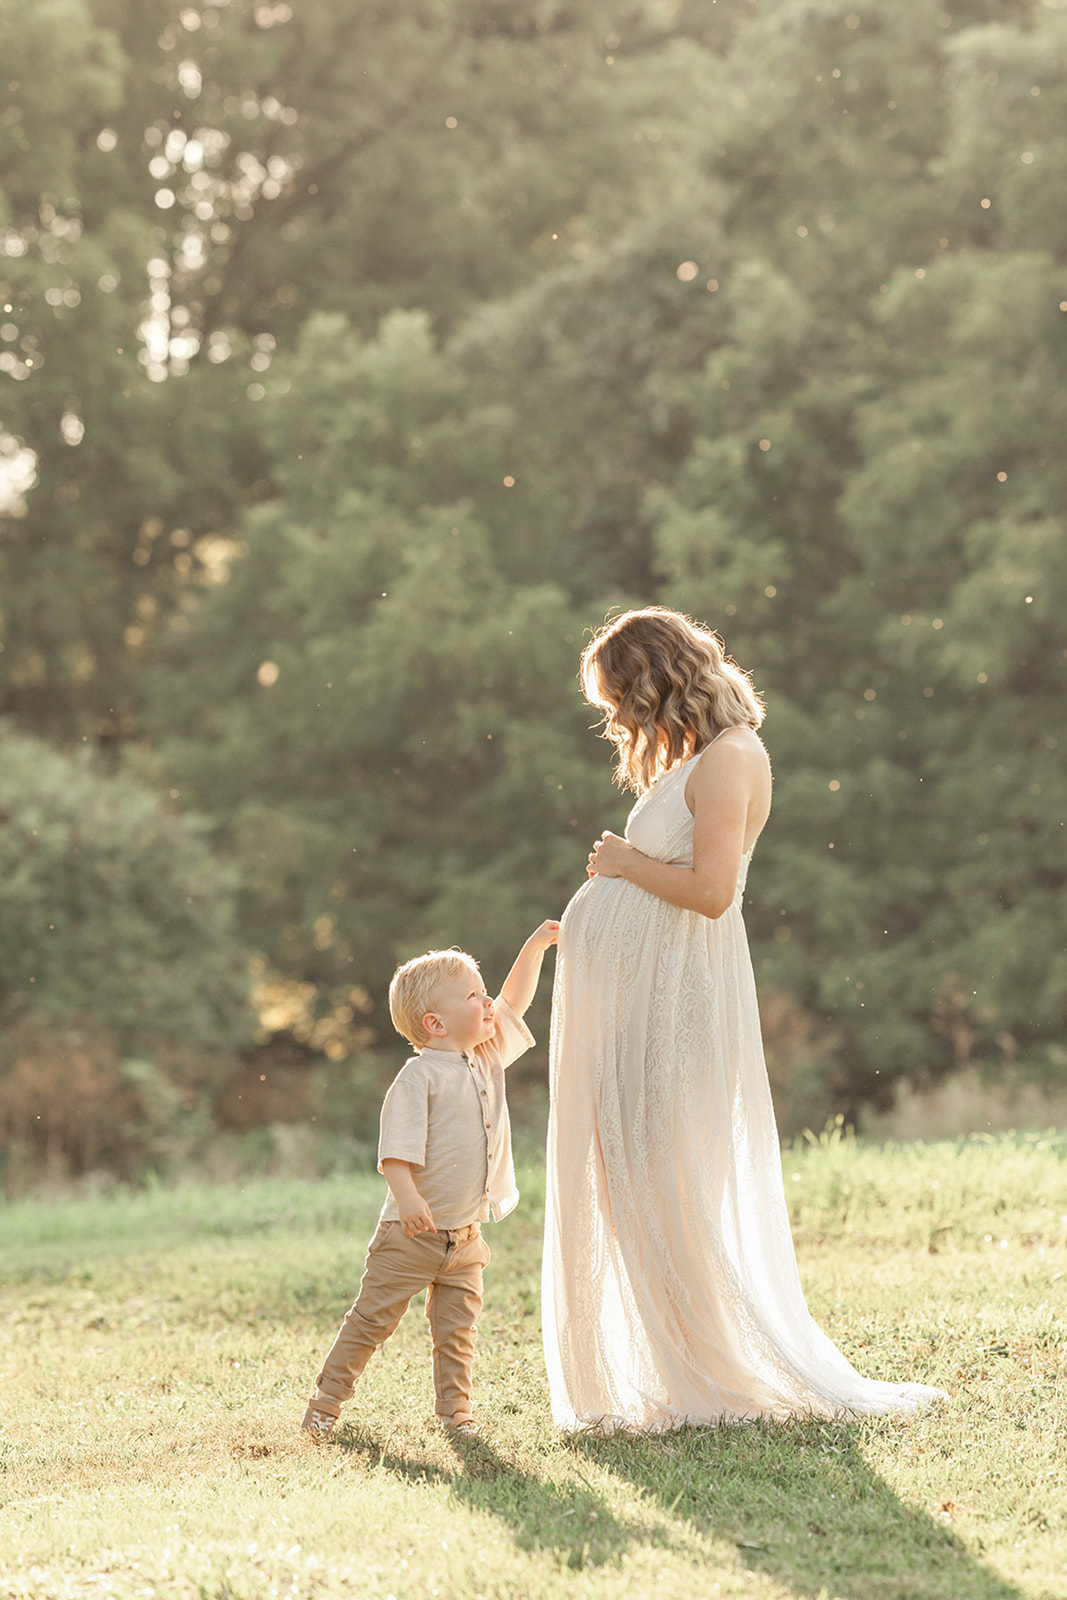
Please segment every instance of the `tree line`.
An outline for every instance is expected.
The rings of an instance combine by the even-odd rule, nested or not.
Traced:
[[[1051,0],[900,0],[890,9],[852,0],[392,0],[48,1],[0,19],[0,798],[5,957],[0,970],[0,1119],[25,1158],[136,1168],[164,1153],[175,1131],[306,1110],[312,1080],[374,1089],[397,1062],[383,996],[395,961],[436,942],[474,948],[491,978],[528,924],[559,911],[580,880],[589,839],[626,816],[574,676],[583,637],[614,607],[662,601],[713,625],[766,694],[777,806],[750,876],[747,910],[783,1127],[887,1104],[896,1082],[931,1083],[963,1067],[1055,1085],[1067,1076],[1063,753],[1067,224],[1057,198],[1067,174],[1067,7]]]

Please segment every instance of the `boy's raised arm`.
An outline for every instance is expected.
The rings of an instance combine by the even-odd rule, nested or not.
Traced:
[[[550,919],[544,922],[524,943],[501,989],[501,996],[518,1016],[524,1015],[535,994],[545,951],[557,942],[560,922]]]

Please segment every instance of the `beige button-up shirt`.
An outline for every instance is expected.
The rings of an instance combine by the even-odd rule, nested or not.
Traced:
[[[378,1160],[397,1159],[416,1166],[415,1182],[439,1230],[459,1228],[477,1221],[499,1220],[513,1210],[519,1198],[514,1172],[504,1070],[536,1041],[523,1021],[501,997],[494,1000],[495,1036],[468,1054],[424,1048],[404,1064],[386,1094],[381,1115]],[[390,1191],[380,1215],[381,1221],[399,1220],[398,1204]]]

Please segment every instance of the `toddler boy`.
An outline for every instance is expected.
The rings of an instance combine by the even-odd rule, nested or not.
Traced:
[[[482,1303],[483,1270],[491,1258],[479,1224],[506,1216],[518,1202],[503,1071],[535,1041],[522,1019],[534,996],[546,949],[557,941],[559,922],[548,920],[526,940],[496,1000],[489,998],[474,958],[458,950],[432,951],[398,967],[390,986],[389,1005],[394,1026],[416,1049],[387,1090],[381,1115],[378,1165],[389,1191],[368,1251],[358,1297],[345,1317],[321,1371],[301,1426],[317,1445],[327,1438],[372,1354],[396,1328],[414,1295],[424,1289],[431,1332],[436,1415],[456,1432],[476,1434],[470,1395],[475,1330]]]

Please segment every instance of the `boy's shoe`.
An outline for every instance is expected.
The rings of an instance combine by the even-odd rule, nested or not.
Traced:
[[[481,1431],[478,1423],[473,1420],[467,1420],[455,1423],[448,1419],[444,1425],[449,1433],[463,1437],[478,1437]]]
[[[314,1408],[313,1401],[307,1408],[301,1427],[316,1445],[326,1442],[332,1437],[332,1430],[338,1419],[333,1415]]]

